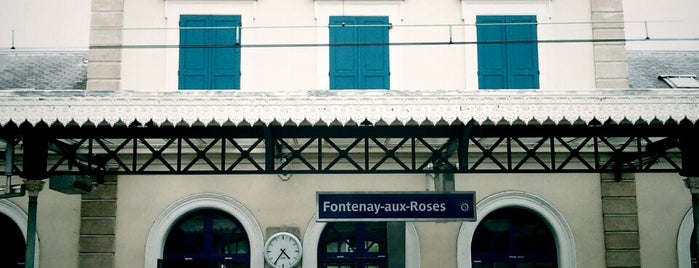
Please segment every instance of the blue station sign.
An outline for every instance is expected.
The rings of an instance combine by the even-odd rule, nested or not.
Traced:
[[[341,221],[476,221],[475,200],[475,192],[451,192],[447,193],[439,192],[317,192],[317,199],[318,221],[324,222]]]

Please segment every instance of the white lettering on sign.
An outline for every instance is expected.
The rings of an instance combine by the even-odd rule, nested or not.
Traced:
[[[329,201],[323,201],[322,208],[323,212],[371,212],[378,215],[381,211],[388,212],[441,212],[446,211],[446,203],[423,203],[416,201],[411,201],[408,203],[354,203],[349,202],[343,203],[333,203]]]

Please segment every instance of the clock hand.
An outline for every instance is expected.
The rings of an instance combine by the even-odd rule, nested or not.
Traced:
[[[279,259],[281,258],[282,254],[286,254],[284,253],[284,249],[282,249],[282,250],[278,257],[275,259],[274,264],[276,265]]]
[[[287,257],[287,258],[291,259],[291,258],[285,251],[285,249],[281,249],[281,253]]]

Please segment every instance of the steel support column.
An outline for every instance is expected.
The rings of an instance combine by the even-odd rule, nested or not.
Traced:
[[[28,213],[27,234],[25,262],[25,268],[34,268],[35,260],[36,245],[37,237],[36,237],[38,194],[43,189],[44,181],[38,180],[25,180],[26,189],[28,193],[29,200],[28,205]]]
[[[434,183],[435,191],[440,192],[455,192],[455,175],[453,170],[449,166],[445,165],[440,165],[442,166],[437,167],[436,172],[434,178]]]
[[[49,149],[47,138],[38,133],[24,134],[23,145],[24,150],[23,159],[23,172],[19,174],[25,179],[24,183],[29,196],[28,207],[28,213],[27,234],[26,249],[25,268],[34,268],[35,263],[37,219],[38,193],[42,190],[44,183],[43,179],[47,178],[48,149]]]
[[[48,152],[49,148],[48,143],[48,139],[37,133],[34,133],[23,136],[23,156],[22,171],[19,176],[29,180],[40,180],[48,178],[47,166],[48,162]]]

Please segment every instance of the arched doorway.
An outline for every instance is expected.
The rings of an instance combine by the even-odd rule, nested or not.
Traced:
[[[484,218],[491,213],[499,210],[512,207],[523,209],[535,214],[545,222],[553,236],[556,244],[557,254],[557,267],[566,268],[570,268],[577,267],[575,244],[573,234],[565,219],[559,211],[552,205],[545,200],[533,194],[519,191],[505,191],[490,195],[484,198],[477,203],[477,210],[480,218],[474,222],[463,222],[460,229],[457,241],[457,268],[473,268],[473,258],[471,249],[476,230]]]
[[[477,268],[511,268],[520,267],[543,268],[558,268],[556,243],[553,235],[546,223],[536,214],[526,209],[514,207],[505,207],[492,212],[484,217],[476,229],[471,245],[472,267]]]
[[[0,267],[16,268],[21,267],[25,267],[25,263],[26,245],[24,236],[21,229],[17,225],[11,218],[1,213],[0,214],[0,237],[2,237],[2,242],[4,249],[0,251]]]
[[[250,245],[247,233],[238,220],[232,216],[222,211],[214,209],[201,209],[190,212],[179,219],[173,226],[167,236],[164,247],[163,256],[159,263],[161,268],[177,268],[181,267],[194,268],[227,268],[250,267]]]
[[[318,267],[329,268],[351,267],[354,268],[385,268],[388,264],[387,237],[387,228],[385,222],[334,222],[326,225],[324,230],[321,235],[318,247]]]

